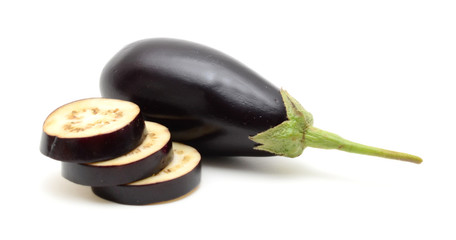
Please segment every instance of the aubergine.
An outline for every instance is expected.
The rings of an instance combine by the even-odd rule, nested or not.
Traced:
[[[101,161],[115,158],[131,151],[141,143],[145,135],[145,125],[143,116],[138,105],[134,103],[117,99],[97,98],[90,98],[76,101],[66,104],[58,108],[47,117],[43,125],[43,130],[40,145],[40,149],[41,153],[48,157],[65,162],[86,163]]]
[[[118,203],[130,205],[143,205],[164,202],[177,199],[186,196],[197,188],[201,180],[201,156],[197,150],[187,145],[173,142],[173,157],[171,161],[163,170],[156,174],[151,176],[129,184],[116,186],[96,187],[91,187],[94,194],[104,199]]]
[[[62,162],[62,176],[70,181],[81,185],[96,186],[110,186],[130,183],[144,178],[159,172],[168,165],[173,155],[171,137],[169,130],[163,125],[157,123],[145,121],[147,135],[140,145],[130,152],[114,159],[92,163],[80,163]]]
[[[100,87],[102,96],[132,101],[139,105],[146,119],[164,124],[170,129],[173,141],[178,141],[195,147],[204,156],[275,156],[298,157],[307,146],[326,149],[336,149],[344,151],[420,163],[422,159],[413,155],[386,150],[359,144],[346,140],[335,134],[313,127],[313,116],[302,107],[300,103],[285,91],[276,87],[255,72],[231,57],[219,51],[197,43],[175,39],[157,38],[159,39],[146,39],[131,43],[123,48],[108,61],[101,74]]]

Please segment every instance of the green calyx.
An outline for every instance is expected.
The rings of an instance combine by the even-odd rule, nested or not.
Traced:
[[[300,156],[306,146],[304,142],[305,131],[313,124],[313,116],[303,108],[300,103],[291,96],[285,90],[281,89],[280,91],[286,110],[288,120],[287,120],[276,126],[249,138],[259,144],[255,149],[260,150],[267,151],[277,155],[289,157],[295,157]]]
[[[326,149],[337,149],[343,151],[380,157],[406,161],[416,163],[421,163],[422,159],[416,156],[404,153],[397,152],[369,146],[356,143],[346,140],[335,134],[313,127],[313,118],[311,114],[305,110],[299,102],[291,96],[285,90],[281,89],[281,93],[288,119],[280,124],[256,135],[249,138],[258,144],[255,149],[269,152],[279,156],[292,157],[300,156],[306,147],[310,147]]]

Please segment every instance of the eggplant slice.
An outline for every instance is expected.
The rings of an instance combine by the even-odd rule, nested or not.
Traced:
[[[87,163],[108,160],[118,157],[131,151],[141,143],[146,133],[144,120],[139,107],[134,103],[122,100],[102,98],[90,98],[69,103],[58,108],[48,116],[43,125],[43,132],[41,140],[40,150],[44,155],[57,160],[68,162]]]
[[[104,199],[122,204],[133,205],[142,205],[162,202],[176,199],[184,196],[192,191],[199,185],[201,178],[201,156],[199,152],[192,147],[182,144],[174,142],[173,147],[174,156],[170,163],[160,172],[147,178],[125,185],[101,187],[92,187],[92,191],[98,196]]]
[[[157,173],[167,166],[171,159],[173,154],[172,149],[171,135],[168,128],[160,124],[146,121],[146,125],[147,135],[141,144],[136,148],[130,152],[120,157],[110,160],[86,164],[78,163],[62,162],[62,176],[68,180],[78,184],[92,186],[110,186],[130,183],[147,177]]]

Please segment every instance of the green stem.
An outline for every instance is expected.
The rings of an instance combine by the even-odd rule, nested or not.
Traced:
[[[419,164],[419,163],[423,162],[421,158],[413,155],[369,146],[349,141],[333,133],[328,132],[314,127],[310,125],[306,130],[304,140],[305,138],[305,145],[309,147],[319,148],[326,149],[336,149],[347,152],[368,155],[392,159],[400,160]]]
[[[289,157],[295,157],[300,156],[303,151],[306,147],[310,147],[326,149],[336,149],[348,152],[400,160],[416,163],[421,163],[422,159],[416,156],[408,154],[383,149],[360,144],[346,140],[335,134],[313,127],[313,118],[311,114],[305,110],[299,102],[282,89],[281,92],[288,119],[280,124],[256,135],[250,137],[250,139],[258,144],[255,149],[269,152],[277,155]]]

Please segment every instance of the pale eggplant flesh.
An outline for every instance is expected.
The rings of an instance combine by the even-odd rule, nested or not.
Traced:
[[[166,127],[161,124],[145,121],[147,134],[142,143],[136,148],[130,152],[114,159],[92,163],[78,163],[62,162],[62,176],[70,181],[81,185],[94,186],[110,186],[130,183],[144,178],[157,173],[167,166],[171,160],[173,155],[172,146],[170,139],[170,132]]]
[[[196,149],[186,145],[174,142],[173,145],[173,158],[169,164],[160,172],[147,178],[125,185],[101,187],[92,187],[92,191],[98,196],[104,199],[114,202],[129,205],[142,205],[165,202],[177,199],[187,195],[197,188],[201,180],[201,156]]]
[[[43,130],[40,145],[40,149],[41,153],[48,157],[64,162],[83,163],[87,163],[107,160],[115,158],[129,152],[138,146],[144,138],[146,133],[144,119],[140,110],[139,106],[131,102],[116,99],[98,98],[91,98],[76,101],[66,104],[58,108],[47,117],[43,125]]]

